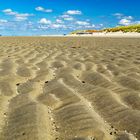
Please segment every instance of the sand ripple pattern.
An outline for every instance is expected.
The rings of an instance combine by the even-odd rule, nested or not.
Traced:
[[[115,38],[69,37],[1,37],[0,40],[0,140],[140,140],[140,43],[139,39],[133,38],[121,39]]]

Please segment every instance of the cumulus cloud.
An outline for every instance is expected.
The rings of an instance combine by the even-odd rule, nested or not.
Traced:
[[[65,22],[60,19],[56,19],[56,23],[60,23],[61,24]]]
[[[17,13],[18,12],[13,12],[12,9],[6,9],[1,12],[3,12],[8,15],[16,15]]]
[[[114,13],[113,16],[117,17],[119,19],[123,17],[125,15],[121,13]]]
[[[83,26],[87,25],[86,26],[90,25],[90,23],[85,21],[76,21],[76,24],[81,25],[85,25]]]
[[[44,18],[40,19],[41,20],[37,23],[44,24],[51,24],[51,21],[45,18]]]
[[[53,12],[53,10],[51,9],[46,9],[40,6],[38,7],[36,7],[35,10],[37,11],[49,13]]]
[[[63,30],[67,29],[69,27],[63,24],[59,24],[53,23],[52,24],[46,25],[40,25],[38,28],[42,30],[50,29]]]
[[[2,19],[0,19],[0,23],[7,23],[9,21]]]
[[[137,21],[133,21],[134,18],[131,16],[123,16],[121,20],[120,18],[119,24],[122,25],[127,26],[135,23]]]
[[[125,16],[124,18],[131,20],[134,18],[131,16]]]
[[[61,18],[70,18],[72,16],[65,14],[64,14],[59,17]]]
[[[126,26],[131,24],[131,20],[129,19],[124,18],[120,20],[119,23],[121,25],[125,25]]]
[[[11,9],[6,9],[1,12],[5,13],[7,15],[15,16],[15,20],[19,21],[23,21],[28,19],[28,17],[33,16],[33,14],[25,13],[19,13],[15,11],[14,11]]]
[[[140,21],[135,21],[135,24],[140,24]]]
[[[64,20],[69,21],[75,20],[74,19],[71,15],[65,14],[61,15],[58,17]]]
[[[133,19],[135,18],[131,16],[123,16],[120,20],[118,24],[126,26],[134,24],[138,24],[140,22]]]
[[[101,27],[105,26],[101,23],[101,24],[98,25]]]
[[[73,15],[78,15],[82,14],[82,12],[77,10],[69,10],[65,12],[62,13],[62,15],[59,15],[53,18],[55,19],[51,21],[51,20],[44,17],[45,18],[40,18],[38,21],[34,22],[33,21],[29,22],[30,20],[27,20],[31,15],[32,17],[33,15],[34,14],[24,13],[20,13],[11,9],[6,9],[2,11],[7,15],[14,17],[15,20],[5,21],[7,20],[0,20],[0,23],[5,23],[7,24],[0,24],[3,25],[6,29],[17,30],[24,30],[33,31],[31,30],[38,31],[54,30],[61,31],[69,31],[79,29],[91,29],[95,27],[95,25],[94,24],[90,22],[90,20],[77,19],[77,17]],[[44,8],[39,6],[38,8],[37,6],[35,10],[43,12],[52,12],[50,11],[46,11],[44,10],[49,10]],[[23,21],[26,20],[28,21],[24,22],[16,22],[17,21]],[[7,21],[8,23],[6,23]]]
[[[125,18],[126,19],[132,20],[134,18],[131,16],[127,16],[121,13],[114,13],[113,16],[117,17],[119,19]]]
[[[70,15],[81,15],[83,13],[81,11],[77,10],[68,10],[66,13]]]
[[[23,14],[17,14],[15,15],[15,19],[18,21],[23,21],[29,19],[27,18],[34,15],[32,14],[25,13]]]
[[[49,27],[52,29],[59,29],[64,28],[62,29],[66,28],[66,25],[58,24],[53,24]]]
[[[120,25],[129,26],[127,25],[137,24],[140,22],[136,20],[135,21],[134,17],[133,17],[129,15],[130,16],[120,13],[116,13],[112,15],[116,17],[119,19],[118,24]]]
[[[121,25],[128,26],[129,25],[136,24],[140,24],[140,21],[135,21],[134,19],[134,21],[130,19],[124,19],[126,18],[122,19],[119,21],[120,26]]]
[[[94,28],[96,26],[93,24],[89,25],[87,25],[86,28]]]
[[[72,17],[66,17],[68,18],[64,18],[64,20],[71,21],[75,19]]]

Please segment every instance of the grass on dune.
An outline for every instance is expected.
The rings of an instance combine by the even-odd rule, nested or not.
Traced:
[[[112,32],[116,32],[120,31],[125,32],[136,32],[140,33],[140,24],[136,25],[124,26],[120,26],[113,28],[108,28],[101,31]]]
[[[135,32],[140,33],[140,24],[135,25],[123,26],[120,26],[112,28],[108,28],[100,30],[91,30],[93,29],[87,30],[77,30],[70,33],[70,34],[85,33],[90,33],[105,32],[117,32],[121,31],[125,33],[130,32]]]

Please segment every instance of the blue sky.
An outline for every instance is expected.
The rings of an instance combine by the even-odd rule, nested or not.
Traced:
[[[0,34],[5,35],[38,35],[57,34],[61,34],[68,33],[74,30],[83,29],[98,29],[117,26],[120,25],[127,25],[136,24],[140,23],[140,12],[139,8],[140,2],[139,0],[86,0],[0,0]]]

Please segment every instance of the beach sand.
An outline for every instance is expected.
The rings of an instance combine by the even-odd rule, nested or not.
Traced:
[[[0,37],[0,140],[136,140],[140,140],[140,38],[117,38],[77,37]]]

